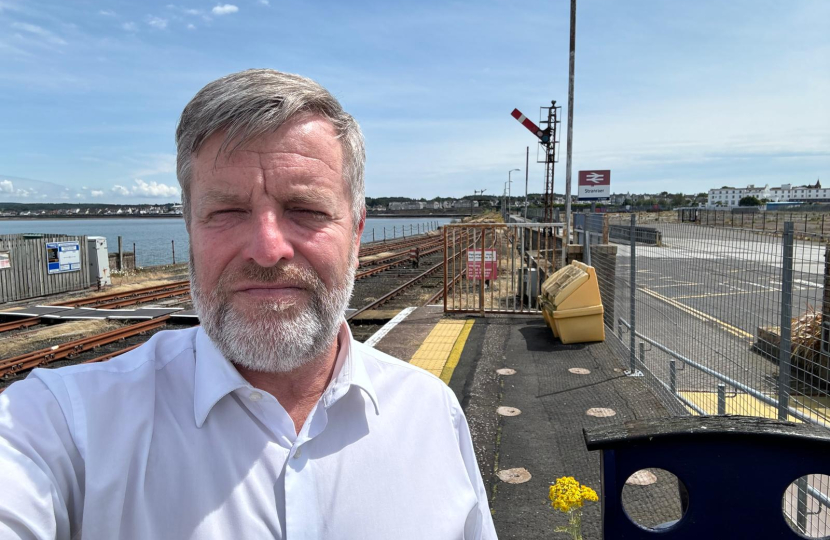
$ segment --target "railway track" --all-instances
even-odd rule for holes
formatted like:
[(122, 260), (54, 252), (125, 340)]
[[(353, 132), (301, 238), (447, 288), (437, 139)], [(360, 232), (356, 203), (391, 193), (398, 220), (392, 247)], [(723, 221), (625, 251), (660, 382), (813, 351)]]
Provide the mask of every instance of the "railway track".
[(129, 325), (113, 330), (92, 336), (37, 350), (0, 361), (0, 378), (7, 379), (20, 372), (26, 371), (52, 363), (56, 361), (71, 358), (87, 351), (134, 336), (144, 334), (150, 331), (159, 329), (167, 324), (170, 316), (164, 316), (154, 319)]
[[(173, 282), (166, 284), (123, 292), (107, 294), (52, 304), (56, 306), (75, 307), (85, 307), (99, 309), (116, 309), (122, 307), (177, 297), (188, 296), (190, 292), (188, 280)], [(36, 316), (0, 323), (0, 333), (26, 329), (44, 323), (44, 318)]]

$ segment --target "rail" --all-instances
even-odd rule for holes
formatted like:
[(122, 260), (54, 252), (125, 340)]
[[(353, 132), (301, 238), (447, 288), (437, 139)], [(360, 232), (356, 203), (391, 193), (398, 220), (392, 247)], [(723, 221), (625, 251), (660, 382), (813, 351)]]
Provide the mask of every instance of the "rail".
[(28, 353), (0, 361), (0, 377), (7, 378), (20, 372), (31, 369), (65, 358), (73, 356), (97, 347), (150, 331), (165, 325), (169, 319), (169, 315), (134, 324), (118, 329)]

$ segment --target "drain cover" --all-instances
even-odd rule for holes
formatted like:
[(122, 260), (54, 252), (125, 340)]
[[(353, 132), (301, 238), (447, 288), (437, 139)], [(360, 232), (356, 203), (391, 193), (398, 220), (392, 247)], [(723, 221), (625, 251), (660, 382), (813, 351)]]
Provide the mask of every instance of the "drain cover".
[(531, 479), (531, 474), (524, 468), (515, 468), (511, 469), (507, 469), (498, 471), (497, 475), (503, 482), (515, 484), (525, 483)]
[(616, 415), (616, 413), (613, 409), (607, 408), (590, 408), (585, 414), (596, 417), (610, 417)]
[(497, 414), (504, 416), (516, 416), (522, 413), (518, 408), (506, 406), (501, 406), (497, 408)]
[(657, 479), (655, 475), (647, 470), (643, 469), (634, 473), (627, 479), (625, 483), (631, 485), (647, 486), (656, 483)]

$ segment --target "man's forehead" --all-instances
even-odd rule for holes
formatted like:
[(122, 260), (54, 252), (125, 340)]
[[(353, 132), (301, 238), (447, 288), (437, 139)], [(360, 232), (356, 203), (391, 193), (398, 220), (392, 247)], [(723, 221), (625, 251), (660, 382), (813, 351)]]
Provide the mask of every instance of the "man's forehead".
[(291, 119), (274, 132), (261, 135), (240, 144), (236, 141), (225, 142), (227, 134), (223, 131), (215, 133), (207, 139), (196, 156), (201, 168), (217, 169), (229, 167), (256, 167), (264, 169), (298, 167), (315, 169), (323, 167), (339, 175), (342, 171), (343, 151), (335, 130), (329, 121), (319, 116), (305, 114)]

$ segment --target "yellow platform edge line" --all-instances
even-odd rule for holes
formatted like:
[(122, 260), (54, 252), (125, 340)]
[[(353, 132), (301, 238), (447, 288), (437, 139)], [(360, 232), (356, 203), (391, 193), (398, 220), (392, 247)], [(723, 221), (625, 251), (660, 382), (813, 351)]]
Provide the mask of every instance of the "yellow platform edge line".
[[(752, 416), (773, 419), (777, 419), (778, 410), (752, 396), (745, 394), (727, 397), (726, 402), (726, 414)], [(680, 391), (680, 395), (705, 411), (710, 415), (717, 415), (717, 393), (711, 392)], [(813, 414), (823, 425), (829, 425), (822, 419), (828, 410), (823, 408), (818, 411), (813, 411), (801, 405), (796, 409), (807, 415)], [(788, 421), (802, 424), (802, 420), (788, 414)], [(690, 407), (683, 405), (692, 415), (697, 416), (699, 413)]]
[(458, 364), (465, 345), (474, 323), (474, 320), (469, 320), (465, 322), (464, 327), (459, 335), (448, 359), (442, 370), (440, 377), (443, 382), (448, 385), (450, 381), (454, 371)]
[(425, 339), (419, 348), (410, 359), (409, 363), (426, 370), (439, 377), (458, 337), (464, 328), (466, 322), (458, 320), (444, 320), (438, 322)]

